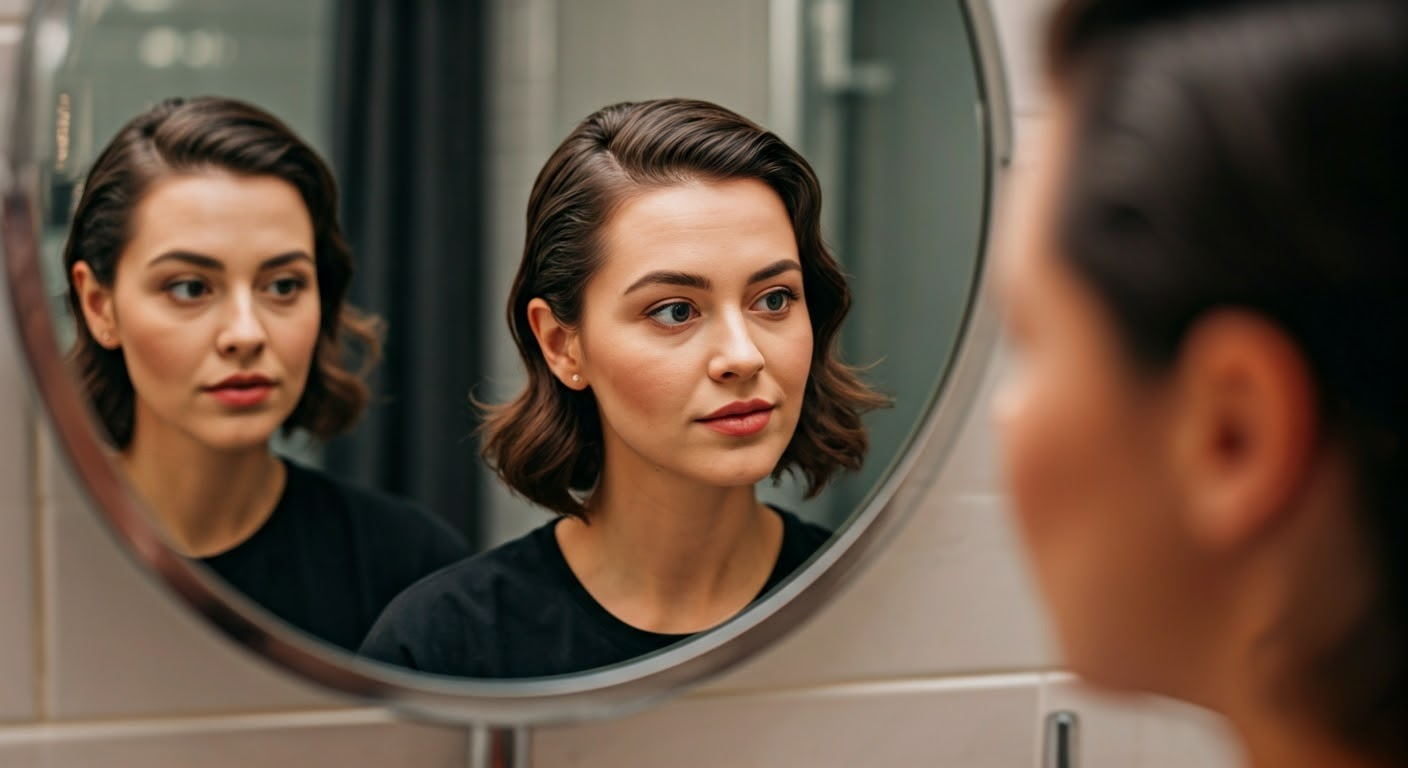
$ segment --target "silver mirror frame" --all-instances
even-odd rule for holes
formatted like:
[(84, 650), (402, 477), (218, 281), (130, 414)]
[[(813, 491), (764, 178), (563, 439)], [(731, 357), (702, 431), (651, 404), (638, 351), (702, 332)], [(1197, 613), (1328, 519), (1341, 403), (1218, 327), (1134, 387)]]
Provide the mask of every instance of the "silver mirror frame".
[(508, 681), (470, 680), (424, 675), (377, 664), (316, 642), (266, 616), (256, 605), (171, 549), (97, 436), (93, 416), (63, 358), (41, 278), (39, 231), (40, 169), (33, 141), (40, 92), (34, 79), (44, 74), (36, 64), (37, 44), (41, 29), (63, 29), (76, 1), (38, 2), (27, 24), (17, 73), (8, 136), (0, 135), (3, 243), (12, 311), (34, 385), (62, 449), (116, 540), (153, 579), (211, 622), (238, 645), (299, 678), (350, 697), (431, 722), (514, 727), (598, 719), (641, 709), (735, 666), (770, 646), (834, 598), (857, 571), (881, 552), (929, 491), (975, 401), (998, 338), (996, 314), (985, 288), (994, 219), (994, 205), (1009, 173), (1013, 136), (1007, 88), (994, 22), (986, 0), (961, 0), (979, 75), (980, 100), (977, 116), (985, 142), (984, 222), (973, 283), (956, 353), (943, 375), (922, 423), (885, 481), (813, 561), (760, 603), (721, 627), (655, 654), (612, 667), (569, 676)]

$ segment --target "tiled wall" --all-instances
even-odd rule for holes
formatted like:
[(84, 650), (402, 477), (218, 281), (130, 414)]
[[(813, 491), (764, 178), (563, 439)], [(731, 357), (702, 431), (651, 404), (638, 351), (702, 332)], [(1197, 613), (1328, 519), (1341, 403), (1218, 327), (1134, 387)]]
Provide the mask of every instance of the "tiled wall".
[[(1133, 768), (1234, 766), (1236, 755), (1220, 725), (1206, 714), (1163, 703), (1115, 700), (1086, 691), (1058, 669), (1038, 605), (1015, 546), (997, 476), (994, 439), (982, 396), (966, 424), (955, 454), (891, 549), (806, 626), (752, 662), (670, 704), (621, 720), (539, 731), (534, 738), (535, 766), (1037, 766), (1044, 713), (1065, 707), (1081, 714), (1083, 768)], [(460, 730), (399, 723), (381, 710), (354, 707), (272, 670), (171, 605), (160, 588), (113, 543), (52, 448), (35, 411), (7, 305), (0, 314), (0, 766), (340, 766), (457, 766), (466, 762), (467, 739)], [(1018, 114), (1018, 174), (1028, 165), (1026, 148), (1043, 126), (1042, 94), (1032, 67), (1043, 0), (997, 0), (996, 7)], [(0, 0), (0, 35), (13, 34), (22, 2)]]

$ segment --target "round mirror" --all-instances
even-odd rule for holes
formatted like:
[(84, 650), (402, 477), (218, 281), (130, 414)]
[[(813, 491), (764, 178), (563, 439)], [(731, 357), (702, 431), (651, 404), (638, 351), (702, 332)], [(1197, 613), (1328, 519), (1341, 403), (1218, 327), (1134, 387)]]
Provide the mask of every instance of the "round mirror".
[[(740, 0), (703, 4), (682, 0), (433, 4), (319, 0), (36, 0), (26, 32), (7, 149), (4, 236), (13, 302), (36, 380), (64, 448), (117, 536), (183, 600), (252, 651), (317, 683), (429, 719), (509, 725), (596, 717), (644, 705), (758, 652), (817, 609), (880, 547), (943, 460), (994, 337), (978, 291), (995, 190), (1009, 150), (1008, 116), (990, 19), (981, 1)], [(889, 406), (862, 412), (870, 443), (857, 470), (838, 473), (817, 492), (795, 471), (747, 488), (767, 519), (782, 521), (771, 555), (739, 608), (704, 626), (659, 632), (606, 607), (550, 532), (561, 517), (509, 490), (479, 454), (484, 405), (508, 403), (525, 387), (526, 373), (503, 313), (525, 243), (524, 209), (540, 169), (578, 122), (607, 104), (681, 96), (713, 102), (765, 127), (810, 162), (824, 195), (819, 229), (850, 289), (851, 308), (830, 347)], [(237, 286), (244, 267), (195, 247), (157, 247), (155, 262), (179, 266), (164, 277), (126, 277), (138, 237), (175, 228), (182, 238), (232, 225), (251, 256), (249, 301), (283, 301), (303, 284), (324, 281), (321, 230), (307, 192), (283, 182), (250, 189), (241, 173), (202, 210), (206, 188), (146, 187), (111, 260), (139, 299), (124, 306), (111, 280), (65, 255), (98, 157), (129, 121), (170, 97), (235, 99), (272, 115), (330, 166), (342, 199), (337, 209), (355, 267), (345, 300), (382, 321), (382, 354), (369, 376), (370, 397), (350, 428), (319, 440), (314, 428), (267, 430), (279, 468), (271, 496), (245, 486), (211, 490), (211, 471), (193, 454), (140, 456), (132, 425), (117, 429), (74, 348), (95, 343), (137, 381), (178, 357), (198, 323), (194, 316), (132, 336), (144, 289), (151, 301), (192, 302)], [(461, 674), (397, 666), (366, 652), (366, 637), (393, 597), (461, 565), (529, 541), (543, 543), (575, 601), (649, 640), (569, 667)], [(246, 522), (234, 544), (210, 549), (193, 544), (191, 520), (168, 512), (180, 492)], [(236, 411), (261, 402), (264, 382), (235, 377), (198, 387)], [(358, 504), (401, 515), (389, 535), (338, 521)], [(294, 214), (292, 248), (269, 245), (257, 210)], [(182, 408), (128, 392), (136, 424)], [(288, 529), (270, 555), (245, 556), (276, 522)], [(127, 319), (124, 340), (107, 346), (94, 318)], [(382, 566), (369, 588), (337, 547)], [(532, 633), (498, 638), (500, 644), (536, 646), (543, 638)], [(142, 214), (160, 194), (182, 205)], [(328, 326), (315, 301), (310, 340)], [(203, 220), (211, 206), (244, 219)], [(304, 262), (316, 278), (277, 272)], [(274, 348), (290, 337), (271, 332), (262, 343)], [(174, 428), (204, 428), (178, 413)]]

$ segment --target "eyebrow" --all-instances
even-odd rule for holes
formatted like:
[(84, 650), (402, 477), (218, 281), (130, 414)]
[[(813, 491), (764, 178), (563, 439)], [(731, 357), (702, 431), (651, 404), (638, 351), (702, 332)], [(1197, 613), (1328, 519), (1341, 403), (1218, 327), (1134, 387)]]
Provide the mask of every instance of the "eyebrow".
[[(224, 271), (224, 263), (212, 257), (192, 252), (180, 250), (173, 250), (164, 253), (151, 261), (148, 266), (154, 266), (167, 261), (175, 261), (188, 264), (195, 267), (219, 271)], [(263, 270), (277, 268), (298, 261), (314, 262), (313, 258), (304, 251), (292, 251), (269, 258), (262, 262), (259, 268)]]
[(790, 271), (801, 271), (801, 266), (797, 261), (789, 259), (782, 259), (753, 273), (748, 280), (748, 284), (760, 282), (783, 274)]
[[(630, 285), (622, 294), (625, 295), (650, 285), (669, 285), (708, 290), (713, 285), (709, 279), (701, 275), (678, 271), (663, 270), (648, 273)], [(796, 260), (782, 259), (754, 272), (748, 279), (747, 283), (751, 285), (780, 275), (790, 271), (801, 271), (801, 266)]]

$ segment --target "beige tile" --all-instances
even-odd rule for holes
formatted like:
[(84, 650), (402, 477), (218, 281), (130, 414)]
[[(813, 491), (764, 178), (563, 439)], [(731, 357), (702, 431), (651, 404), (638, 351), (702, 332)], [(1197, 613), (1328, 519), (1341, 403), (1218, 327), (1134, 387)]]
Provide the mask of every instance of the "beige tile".
[(594, 0), (590, 3), (558, 2), (556, 45), (558, 92), (554, 118), (556, 136), (564, 136), (583, 118), (606, 104), (671, 95), (699, 98), (722, 104), (747, 117), (764, 122), (768, 115), (768, 4), (754, 0), (712, 0), (708, 3), (662, 2), (655, 0)]
[[(36, 512), (34, 479), (32, 402), (24, 359), (15, 334), (4, 276), (0, 275), (0, 340), (0, 722), (33, 719), (37, 711), (37, 681), (34, 671), (37, 666), (35, 634), (37, 630), (35, 561), (32, 555)], [(6, 54), (0, 47), (0, 59)]]
[(1065, 674), (1047, 675), (1042, 698), (1042, 714), (1060, 710), (1074, 711), (1079, 719), (1079, 744), (1081, 768), (1238, 768), (1243, 765), (1237, 742), (1223, 720), (1210, 712), (1177, 702), (1149, 697), (1119, 696), (1095, 690)]
[[(999, 434), (992, 419), (992, 399), (998, 384), (1008, 369), (1008, 355), (997, 333), (1000, 329), (995, 321), (991, 330), (993, 337), (970, 342), (989, 348), (983, 352), (986, 369), (971, 403), (963, 404), (967, 411), (956, 442), (935, 472), (927, 503), (932, 504), (953, 496), (967, 496), (1002, 495), (1005, 491), (1001, 475)], [(996, 308), (990, 292), (981, 299), (995, 315)]]
[(971, 768), (1029, 766), (1035, 756), (1035, 733), (1031, 726), (1036, 704), (1035, 674), (939, 682), (915, 681), (891, 685), (861, 685), (796, 690), (744, 696), (699, 696), (677, 701), (650, 712), (607, 723), (540, 730), (534, 740), (534, 765), (540, 768), (578, 768), (648, 766), (679, 768), (774, 766), (778, 767), (841, 768), (932, 765)]
[(42, 517), (50, 583), (45, 606), (48, 619), (46, 696), (50, 714), (58, 719), (127, 717), (332, 707), (343, 702), (296, 680), (233, 643), (192, 612), (127, 553), (82, 495), (65, 462), (54, 460), (53, 490)]
[(167, 768), (184, 767), (217, 768), (333, 766), (340, 768), (379, 768), (383, 766), (457, 767), (466, 765), (467, 745), (464, 731), (397, 723), (374, 711), (331, 713), (285, 713), (229, 718), (208, 718), (34, 727), (25, 729), (0, 730), (0, 765), (28, 768)]

